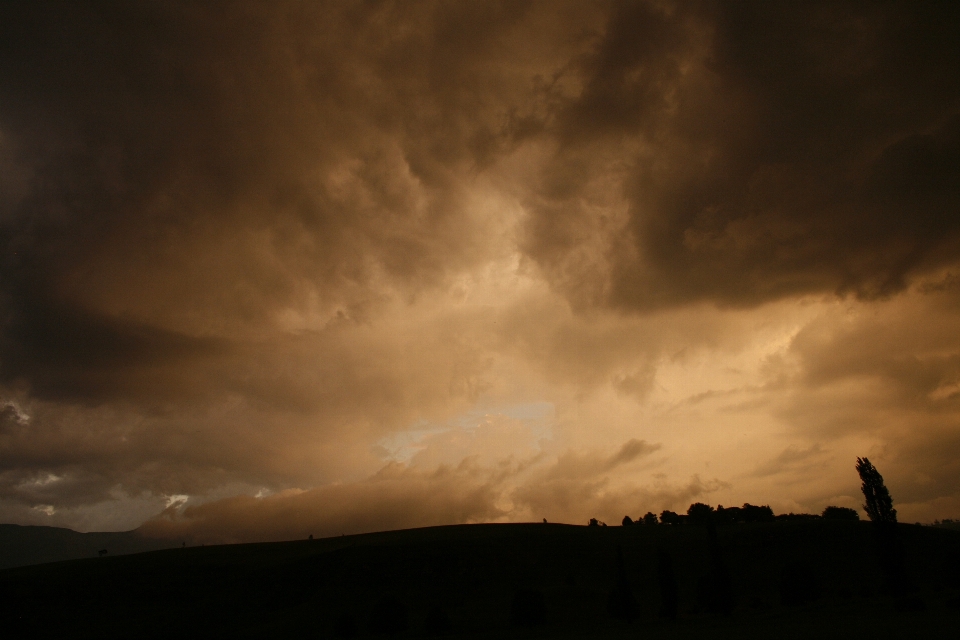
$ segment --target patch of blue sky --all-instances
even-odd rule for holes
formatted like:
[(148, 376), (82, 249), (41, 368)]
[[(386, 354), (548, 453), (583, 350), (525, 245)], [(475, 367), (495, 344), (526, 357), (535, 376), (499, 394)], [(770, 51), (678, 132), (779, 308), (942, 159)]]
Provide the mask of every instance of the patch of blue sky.
[(423, 441), (430, 436), (458, 429), (470, 431), (480, 428), (493, 416), (501, 416), (526, 423), (537, 438), (548, 438), (552, 436), (552, 425), (555, 414), (555, 405), (549, 402), (531, 402), (505, 405), (480, 404), (441, 425), (421, 418), (405, 430), (394, 433), (379, 440), (374, 447), (384, 460), (407, 463), (420, 451), (424, 449)]
[(380, 452), (383, 459), (403, 463), (407, 463), (420, 451), (424, 448), (422, 441), (430, 436), (452, 430), (457, 427), (432, 424), (425, 420), (420, 420), (410, 429), (403, 431), (396, 432), (379, 440), (375, 445), (375, 449)]
[(554, 404), (549, 402), (532, 402), (506, 405), (485, 406), (481, 405), (463, 415), (462, 418), (480, 420), (491, 415), (499, 415), (518, 420), (545, 420), (553, 417), (555, 413)]

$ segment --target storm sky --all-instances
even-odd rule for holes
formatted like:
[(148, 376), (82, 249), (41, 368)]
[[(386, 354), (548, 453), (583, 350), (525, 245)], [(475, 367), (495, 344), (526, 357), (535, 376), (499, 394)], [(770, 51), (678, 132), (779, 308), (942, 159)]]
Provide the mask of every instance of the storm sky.
[(132, 529), (203, 542), (285, 539), (459, 522), (618, 520), (702, 502), (770, 504), (776, 512), (818, 512), (829, 504), (860, 507), (856, 456), (868, 456), (883, 474), (903, 522), (960, 516), (960, 11), (958, 3), (510, 2), (4, 2), (0, 18), (0, 521), (93, 530)]

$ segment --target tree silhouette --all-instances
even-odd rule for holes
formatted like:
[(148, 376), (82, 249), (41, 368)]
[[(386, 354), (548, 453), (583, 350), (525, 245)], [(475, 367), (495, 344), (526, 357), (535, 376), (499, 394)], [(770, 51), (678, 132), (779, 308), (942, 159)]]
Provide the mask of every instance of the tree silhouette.
[(735, 523), (741, 520), (741, 509), (738, 507), (734, 507), (724, 508), (723, 505), (718, 505), (716, 512), (714, 514), (714, 519), (717, 524), (730, 524)]
[(884, 589), (896, 596), (903, 596), (909, 589), (902, 548), (897, 533), (897, 524), (896, 511), (893, 507), (892, 498), (884, 483), (881, 475), (866, 457), (857, 459), (856, 468), (862, 482), (862, 491), (865, 497), (864, 509), (873, 523), (874, 536), (878, 561), (885, 580)]
[(859, 520), (859, 516), (856, 510), (850, 508), (835, 506), (827, 506), (822, 513), (821, 517), (826, 520), (842, 520), (857, 521)]
[(714, 513), (713, 507), (704, 503), (697, 502), (690, 505), (687, 512), (688, 520), (690, 523), (699, 524), (707, 524), (712, 521)]
[(680, 520), (678, 514), (672, 511), (664, 510), (660, 515), (660, 522), (663, 524), (679, 524)]
[(888, 523), (893, 524), (897, 523), (896, 512), (892, 504), (892, 498), (884, 484), (882, 476), (866, 457), (862, 458), (858, 457), (856, 467), (862, 482), (862, 490), (866, 501), (863, 507), (871, 520), (876, 523)]
[(622, 525), (625, 526), (629, 526), (634, 524), (634, 522), (630, 517), (629, 515), (625, 515), (622, 521)]
[(756, 506), (746, 502), (740, 509), (739, 515), (743, 522), (772, 522), (776, 519), (770, 505)]
[(656, 514), (651, 512), (647, 512), (642, 518), (643, 524), (648, 525), (654, 525), (658, 524), (658, 520)]

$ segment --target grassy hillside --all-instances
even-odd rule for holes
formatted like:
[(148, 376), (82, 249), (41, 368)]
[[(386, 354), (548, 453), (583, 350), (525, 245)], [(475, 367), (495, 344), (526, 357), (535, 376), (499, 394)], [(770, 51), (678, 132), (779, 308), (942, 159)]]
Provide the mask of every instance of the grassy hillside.
[[(0, 571), (0, 599), (5, 629), (17, 635), (82, 638), (223, 637), (280, 638), (396, 635), (417, 637), (443, 631), (453, 637), (725, 637), (748, 638), (855, 637), (870, 633), (911, 637), (955, 630), (960, 620), (960, 532), (901, 524), (899, 533), (912, 586), (909, 597), (883, 594), (869, 523), (820, 521), (729, 525), (717, 528), (720, 559), (729, 574), (730, 613), (712, 613), (706, 577), (716, 572), (707, 529), (697, 526), (584, 527), (547, 524), (469, 525), (390, 532), (308, 541), (163, 550), (130, 556), (96, 558)], [(672, 558), (680, 614), (676, 621), (662, 620), (658, 551)], [(637, 604), (634, 620), (618, 620), (610, 614), (611, 593), (617, 593), (627, 581)], [(784, 606), (781, 593), (796, 593), (798, 583), (810, 602)]]

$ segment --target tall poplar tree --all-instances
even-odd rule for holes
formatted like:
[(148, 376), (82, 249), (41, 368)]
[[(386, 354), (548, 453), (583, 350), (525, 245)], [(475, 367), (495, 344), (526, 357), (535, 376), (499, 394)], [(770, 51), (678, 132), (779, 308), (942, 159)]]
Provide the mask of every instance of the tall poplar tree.
[(897, 523), (896, 511), (893, 507), (892, 498), (884, 484), (882, 476), (866, 457), (862, 458), (858, 457), (856, 467), (862, 482), (862, 490), (866, 501), (863, 506), (869, 517), (874, 523)]
[(902, 546), (898, 537), (896, 511), (893, 507), (891, 497), (880, 474), (867, 458), (857, 458), (857, 470), (862, 482), (862, 491), (865, 497), (864, 508), (872, 522), (875, 536), (877, 559), (884, 577), (884, 590), (895, 596), (904, 596), (910, 589), (904, 560)]

